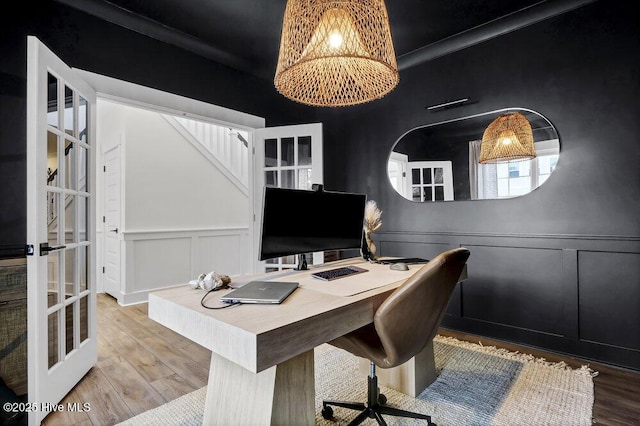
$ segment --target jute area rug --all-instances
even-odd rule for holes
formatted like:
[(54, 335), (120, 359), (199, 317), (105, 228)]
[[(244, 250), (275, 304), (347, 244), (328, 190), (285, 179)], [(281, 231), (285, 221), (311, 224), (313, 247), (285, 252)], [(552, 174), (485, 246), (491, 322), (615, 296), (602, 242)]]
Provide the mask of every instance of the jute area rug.
[[(593, 377), (597, 374), (585, 366), (575, 370), (562, 363), (552, 363), (523, 354), (461, 341), (447, 337), (437, 336), (434, 340), (434, 349), (438, 379), (415, 399), (388, 388), (380, 388), (388, 400), (387, 405), (427, 414), (440, 426), (489, 425), (532, 425), (567, 426), (592, 424), (593, 390)], [(366, 401), (366, 379), (358, 371), (358, 359), (347, 352), (327, 345), (315, 349), (316, 425), (345, 425), (357, 415), (356, 411), (334, 408), (334, 419), (330, 422), (320, 416), (322, 399)], [(132, 418), (121, 424), (129, 426), (150, 425), (202, 425), (206, 387)], [(385, 416), (388, 425), (421, 425), (424, 421)], [(377, 424), (369, 418), (364, 424), (369, 425)]]

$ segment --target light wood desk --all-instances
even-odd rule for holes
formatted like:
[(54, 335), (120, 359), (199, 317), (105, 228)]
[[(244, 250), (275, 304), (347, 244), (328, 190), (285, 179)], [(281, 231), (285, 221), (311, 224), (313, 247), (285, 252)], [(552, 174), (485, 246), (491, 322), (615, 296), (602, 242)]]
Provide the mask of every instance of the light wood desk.
[[(327, 283), (310, 277), (311, 271), (289, 271), (287, 275), (276, 273), (257, 275), (250, 278), (300, 282), (300, 287), (280, 305), (239, 305), (220, 310), (207, 310), (199, 304), (205, 291), (192, 289), (187, 286), (154, 292), (149, 294), (149, 317), (212, 351), (211, 363), (204, 416), (205, 424), (274, 424), (315, 425), (315, 401), (313, 348), (372, 322), (376, 309), (385, 298), (422, 265), (412, 265), (410, 271), (389, 271), (389, 266), (365, 263), (360, 259), (349, 259), (319, 266), (313, 270), (329, 269), (349, 264), (355, 264), (367, 268), (367, 272)], [(407, 362), (410, 371), (419, 370), (419, 377), (428, 376), (427, 381), (436, 377), (433, 368), (433, 348), (424, 350), (426, 362), (431, 364), (430, 368), (412, 366), (415, 360)], [(362, 290), (363, 282), (372, 282), (379, 287), (348, 296), (335, 295), (349, 286)], [(205, 302), (209, 306), (219, 306), (218, 298), (229, 290), (211, 293)], [(412, 377), (409, 381), (415, 389), (415, 381)], [(417, 385), (423, 388), (431, 382)], [(410, 389), (406, 393), (415, 394)]]

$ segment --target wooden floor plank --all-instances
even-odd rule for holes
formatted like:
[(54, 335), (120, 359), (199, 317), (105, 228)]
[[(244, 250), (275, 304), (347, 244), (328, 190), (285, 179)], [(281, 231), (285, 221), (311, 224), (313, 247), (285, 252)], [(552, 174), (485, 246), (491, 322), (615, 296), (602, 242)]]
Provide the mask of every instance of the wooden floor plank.
[(101, 368), (110, 365), (115, 362), (119, 362), (123, 356), (103, 337), (100, 331), (98, 333), (98, 359), (95, 367)]
[(75, 388), (78, 393), (78, 400), (91, 404), (91, 409), (87, 413), (93, 425), (111, 425), (125, 420), (133, 416), (133, 412), (127, 406), (107, 379), (102, 370), (93, 368), (89, 372)]
[(205, 367), (194, 361), (188, 358), (181, 352), (173, 348), (165, 341), (161, 338), (150, 334), (143, 330), (135, 330), (132, 334), (149, 350), (154, 351), (159, 359), (177, 373), (183, 377), (189, 384), (197, 389), (208, 384), (208, 367)]
[(166, 402), (165, 400), (142, 375), (139, 374), (136, 370), (129, 362), (122, 360), (122, 362), (112, 364), (103, 368), (102, 371), (117, 392), (120, 397), (131, 411), (135, 415), (157, 407)]
[[(85, 410), (84, 401), (81, 401), (78, 392), (71, 391), (59, 404), (64, 407), (64, 411), (47, 416), (42, 423), (45, 426), (65, 426), (91, 424), (91, 421), (88, 414)], [(78, 404), (73, 407), (69, 406), (72, 404)], [(74, 408), (81, 407), (78, 411)], [(86, 408), (90, 409), (92, 407), (88, 406)]]
[(163, 339), (173, 346), (176, 347), (185, 342), (186, 339), (182, 336), (154, 321), (149, 319), (148, 314), (144, 311), (142, 309), (140, 305), (136, 305), (124, 308), (121, 312), (131, 320), (135, 321), (138, 325), (144, 325), (146, 330)]
[(148, 314), (148, 303), (143, 303), (123, 308), (122, 312), (150, 332), (157, 336), (162, 338), (173, 347), (178, 349), (186, 356), (206, 368), (209, 368), (211, 356), (211, 351), (178, 334), (156, 322), (149, 319)]
[[(132, 327), (130, 322), (123, 321), (122, 314), (119, 314), (114, 314), (112, 322), (128, 333), (143, 347), (148, 351), (154, 353), (157, 358), (166, 365), (174, 372), (180, 374), (189, 384), (197, 389), (207, 384), (208, 380), (208, 365), (204, 366), (190, 358), (188, 354), (180, 350), (179, 346), (184, 344), (184, 337), (178, 340), (174, 337), (169, 340), (173, 342), (177, 342), (173, 345), (164, 339), (165, 334), (161, 337), (154, 333), (155, 327)], [(150, 323), (155, 322), (147, 318), (146, 321)]]
[(183, 379), (182, 377), (177, 374), (152, 382), (151, 385), (159, 392), (167, 402), (193, 391), (197, 390)]
[(151, 352), (144, 347), (135, 339), (129, 335), (127, 331), (113, 327), (108, 328), (101, 324), (99, 334), (108, 341), (109, 345), (119, 354), (126, 357), (138, 373), (143, 376), (148, 383), (174, 374), (174, 371), (161, 362), (153, 352)]
[(178, 334), (156, 322), (149, 319), (148, 314), (147, 303), (132, 306), (123, 311), (127, 315), (133, 320), (150, 332), (156, 336), (162, 338), (174, 348), (177, 349), (188, 358), (198, 363), (203, 367), (208, 369), (211, 357), (211, 351)]

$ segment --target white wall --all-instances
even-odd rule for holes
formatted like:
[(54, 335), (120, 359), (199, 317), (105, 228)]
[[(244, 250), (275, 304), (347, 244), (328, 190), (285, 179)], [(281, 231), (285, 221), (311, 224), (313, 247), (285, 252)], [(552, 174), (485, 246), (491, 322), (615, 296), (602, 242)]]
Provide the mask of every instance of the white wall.
[[(232, 276), (242, 275), (251, 271), (251, 241), (249, 237), (249, 198), (229, 180), (158, 113), (101, 99), (98, 104), (98, 142), (105, 147), (121, 143), (121, 165), (123, 172), (121, 237), (121, 292), (114, 295), (122, 305), (146, 301), (148, 291), (185, 284), (199, 275), (214, 270)], [(102, 222), (103, 199), (98, 194), (98, 227)], [(99, 148), (98, 169), (102, 168), (102, 148)], [(102, 190), (102, 172), (97, 187)], [(99, 245), (102, 239), (99, 233)]]
[[(96, 221), (98, 234), (102, 234), (102, 219), (104, 208), (104, 202), (102, 194), (103, 190), (103, 176), (102, 169), (104, 164), (103, 157), (103, 152), (105, 148), (109, 149), (116, 145), (121, 144), (125, 136), (125, 131), (126, 109), (121, 105), (115, 103), (98, 100), (97, 105), (96, 134), (97, 143), (96, 160), (97, 164), (96, 183), (96, 189), (97, 193), (96, 202), (96, 208), (97, 212)], [(93, 176), (93, 174), (88, 175)]]
[(125, 156), (126, 180), (125, 221), (127, 230), (140, 230), (227, 227), (248, 226), (249, 214), (249, 199), (218, 170), (194, 147), (185, 141), (179, 133), (157, 113), (130, 107), (126, 107), (126, 143)]

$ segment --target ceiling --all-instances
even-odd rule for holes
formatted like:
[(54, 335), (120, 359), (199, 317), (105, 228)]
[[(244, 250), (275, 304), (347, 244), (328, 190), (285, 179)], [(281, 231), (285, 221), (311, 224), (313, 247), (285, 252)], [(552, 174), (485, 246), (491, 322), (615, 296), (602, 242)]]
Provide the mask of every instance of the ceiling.
[[(275, 70), (280, 42), (280, 31), (286, 0), (85, 0), (81, 2), (70, 0), (56, 0), (114, 23), (190, 50), (224, 64), (258, 76), (271, 79)], [(523, 16), (527, 13), (547, 8), (550, 3), (584, 3), (584, 0), (386, 0), (396, 54), (400, 58), (407, 57), (417, 50), (479, 27), (486, 27), (514, 16)]]

